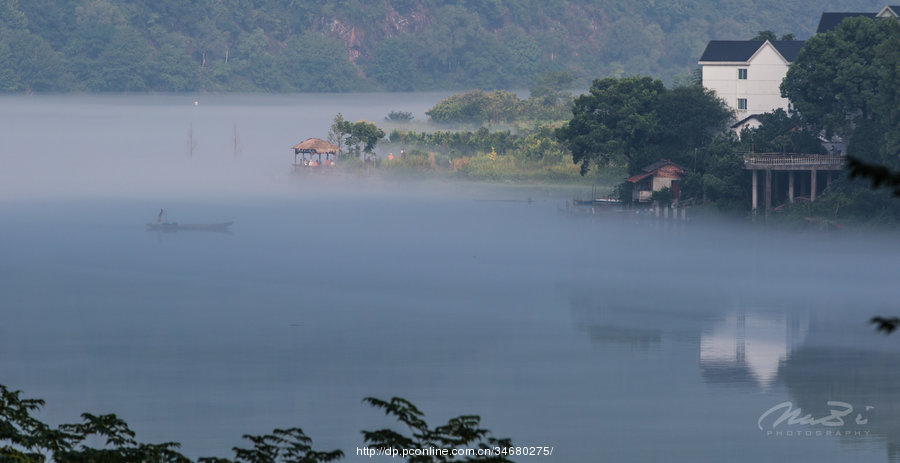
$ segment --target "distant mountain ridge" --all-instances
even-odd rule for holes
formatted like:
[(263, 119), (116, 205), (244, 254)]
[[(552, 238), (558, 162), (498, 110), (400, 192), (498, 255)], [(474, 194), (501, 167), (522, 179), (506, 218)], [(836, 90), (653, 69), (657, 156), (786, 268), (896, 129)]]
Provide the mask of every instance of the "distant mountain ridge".
[(812, 35), (822, 11), (877, 11), (885, 5), (866, 0), (798, 1), (759, 0), (755, 2), (694, 0), (672, 1), (639, 0), (631, 2), (607, 0), (334, 0), (326, 2), (291, 0), (0, 0), (0, 92), (136, 91), (320, 92), (527, 88), (542, 71), (568, 70), (581, 85), (601, 76), (650, 75), (668, 81), (691, 72), (708, 40), (749, 39), (761, 30), (795, 34), (799, 40)]

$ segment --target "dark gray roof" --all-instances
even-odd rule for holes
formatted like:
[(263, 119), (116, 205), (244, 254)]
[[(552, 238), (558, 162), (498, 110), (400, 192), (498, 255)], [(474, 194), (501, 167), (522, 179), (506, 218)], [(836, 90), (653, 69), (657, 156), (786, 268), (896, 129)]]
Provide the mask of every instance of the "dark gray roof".
[[(747, 61), (766, 42), (758, 40), (749, 40), (745, 41), (710, 41), (702, 55), (700, 61), (740, 62)], [(771, 43), (788, 62), (793, 62), (796, 58), (805, 41), (772, 41)]]
[(800, 41), (795, 40), (791, 41), (773, 41), (772, 43), (782, 56), (789, 62), (795, 61), (801, 50), (805, 42), (806, 41)]
[(757, 119), (758, 121), (761, 115), (759, 114), (752, 114), (731, 125), (731, 128), (736, 128), (742, 125), (752, 119)]
[[(862, 17), (875, 18), (878, 13), (852, 12), (839, 12), (835, 13), (827, 12), (823, 12), (816, 32), (819, 33), (828, 32), (836, 27), (845, 19), (851, 17)], [(892, 7), (891, 8), (896, 12), (898, 11)]]
[(641, 169), (645, 172), (652, 172), (664, 166), (668, 165), (672, 165), (682, 170), (682, 171), (686, 171), (685, 168), (667, 159), (662, 159)]

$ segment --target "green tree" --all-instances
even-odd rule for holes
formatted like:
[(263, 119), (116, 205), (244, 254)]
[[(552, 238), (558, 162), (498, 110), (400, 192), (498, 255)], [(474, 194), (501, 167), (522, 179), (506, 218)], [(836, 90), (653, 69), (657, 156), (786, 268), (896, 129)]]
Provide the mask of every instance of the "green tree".
[(153, 58), (152, 62), (155, 72), (148, 73), (147, 80), (150, 89), (158, 91), (172, 91), (181, 92), (194, 90), (198, 87), (197, 76), (197, 67), (185, 50), (168, 41), (157, 47), (152, 54)]
[(482, 123), (491, 122), (496, 123), (513, 121), (520, 113), (521, 101), (515, 93), (504, 91), (485, 92), (480, 90), (473, 90), (459, 94), (455, 94), (440, 101), (426, 112), (432, 121), (442, 123)]
[(703, 147), (722, 134), (729, 122), (733, 120), (734, 114), (724, 101), (718, 98), (714, 91), (705, 88), (700, 85), (677, 86), (659, 95), (658, 112), (661, 122), (651, 141), (659, 147), (658, 151), (670, 159), (687, 165), (687, 156), (693, 149)]
[(574, 163), (580, 164), (582, 175), (588, 171), (592, 163), (607, 163), (621, 158), (631, 163), (647, 146), (652, 135), (657, 131), (660, 120), (656, 111), (659, 96), (666, 91), (662, 82), (647, 77), (596, 79), (587, 94), (579, 97), (575, 100), (572, 119), (556, 131), (555, 135), (572, 153)]
[(287, 48), (277, 59), (279, 74), (283, 75), (283, 79), (290, 88), (296, 91), (307, 92), (343, 92), (353, 90), (355, 86), (357, 71), (347, 59), (347, 51), (339, 40), (324, 34), (308, 32), (287, 41)]
[(897, 34), (900, 27), (894, 19), (876, 20), (863, 17), (853, 17), (845, 20), (835, 29), (823, 34), (817, 34), (808, 40), (791, 66), (781, 86), (782, 95), (790, 100), (805, 122), (825, 131), (829, 135), (835, 134), (850, 138), (854, 127), (864, 120), (871, 119), (879, 98), (880, 64), (875, 51), (892, 36)]
[(391, 110), (385, 118), (386, 121), (394, 122), (407, 123), (414, 119), (412, 112), (397, 110)]
[(344, 454), (341, 450), (327, 451), (317, 451), (312, 449), (312, 440), (299, 428), (290, 428), (288, 429), (275, 429), (272, 434), (260, 436), (244, 435), (243, 437), (253, 443), (253, 448), (249, 449), (234, 447), (235, 459), (231, 460), (222, 458), (199, 458), (197, 463), (314, 463), (335, 461), (343, 458)]
[(762, 31), (759, 31), (756, 36), (755, 36), (750, 40), (766, 40), (773, 41), (777, 40), (776, 34), (770, 30), (766, 30)]
[[(178, 452), (180, 444), (173, 442), (149, 444), (139, 442), (127, 423), (113, 414), (103, 415), (82, 414), (82, 422), (74, 424), (63, 424), (53, 428), (34, 416), (44, 404), (44, 400), (23, 398), (20, 391), (9, 390), (6, 386), (0, 384), (0, 462), (43, 463), (50, 461), (81, 463), (191, 463), (190, 459)], [(409, 429), (411, 436), (406, 436), (391, 429), (362, 431), (366, 443), (371, 449), (421, 450), (461, 448), (486, 450), (507, 449), (512, 446), (511, 440), (492, 438), (490, 431), (479, 427), (481, 418), (476, 415), (463, 415), (449, 420), (447, 424), (431, 429), (425, 421), (423, 413), (413, 404), (402, 398), (394, 397), (389, 402), (369, 397), (363, 401), (395, 418)], [(324, 463), (341, 459), (345, 455), (341, 450), (319, 451), (313, 449), (311, 440), (299, 427), (275, 430), (271, 434), (242, 436), (252, 443), (252, 448), (233, 447), (234, 459), (215, 457), (198, 458), (197, 463)], [(474, 463), (506, 463), (510, 461), (503, 452), (480, 456), (428, 455), (410, 455), (406, 461), (420, 463), (462, 461)], [(90, 447), (92, 442), (102, 442), (102, 447)]]
[[(878, 143), (865, 159), (884, 164), (893, 169), (900, 169), (900, 81), (898, 77), (900, 73), (900, 27), (893, 26), (889, 35), (876, 49), (875, 61), (878, 65), (878, 97), (873, 105), (873, 109), (877, 116), (873, 117), (873, 123), (877, 123), (876, 139)], [(851, 154), (858, 155), (862, 154), (851, 151)], [(856, 140), (854, 144), (860, 141)]]
[(414, 58), (413, 44), (411, 38), (395, 37), (380, 42), (376, 45), (371, 57), (367, 61), (366, 71), (369, 76), (373, 78), (387, 90), (392, 91), (412, 91), (415, 87), (415, 79), (418, 72)]
[(65, 88), (68, 82), (64, 69), (64, 64), (59, 54), (50, 47), (48, 43), (39, 36), (28, 31), (15, 29), (0, 31), (0, 77), (4, 77), (0, 82), (0, 90), (29, 93), (53, 91)]
[(379, 140), (385, 137), (385, 133), (373, 123), (362, 120), (354, 123), (344, 120), (340, 112), (335, 118), (329, 133), (329, 140), (339, 146), (346, 146), (348, 149), (346, 155), (358, 158), (364, 152), (367, 156), (372, 154)]
[(338, 152), (341, 153), (345, 145), (345, 136), (349, 134), (349, 129), (348, 124), (344, 119), (341, 113), (338, 113), (334, 118), (329, 130), (328, 137), (328, 141), (338, 147)]
[(150, 59), (152, 50), (147, 41), (136, 29), (126, 26), (116, 26), (110, 40), (96, 60), (104, 77), (104, 87), (91, 89), (98, 91), (114, 90), (119, 91), (145, 91), (150, 89), (147, 80), (148, 76), (155, 72), (151, 67)]
[(358, 121), (350, 126), (348, 144), (354, 146), (355, 153), (359, 154), (360, 150), (368, 155), (372, 154), (379, 140), (385, 137), (385, 133), (373, 123), (365, 121)]
[[(82, 423), (64, 424), (54, 429), (33, 416), (44, 404), (43, 400), (21, 398), (21, 391), (12, 391), (0, 384), (0, 454), (0, 460), (27, 463), (42, 463), (46, 461), (87, 462), (149, 462), (188, 463), (188, 459), (176, 451), (178, 443), (146, 444), (137, 442), (134, 438), (135, 434), (126, 423), (114, 415), (102, 415), (82, 414)], [(100, 439), (106, 444), (103, 448), (90, 447), (86, 442)]]
[(763, 152), (822, 154), (826, 154), (824, 149), (815, 131), (804, 125), (800, 117), (795, 113), (789, 115), (784, 109), (779, 108), (772, 112), (759, 115), (760, 126), (752, 129), (743, 129), (740, 138), (741, 151)]
[(27, 28), (28, 20), (26, 15), (19, 7), (18, 0), (0, 0), (0, 28), (21, 29)]
[(235, 48), (232, 64), (241, 76), (241, 82), (237, 83), (237, 90), (259, 90), (268, 88), (274, 90), (284, 89), (287, 85), (282, 78), (284, 74), (281, 67), (276, 62), (273, 55), (269, 51), (269, 40), (262, 28), (257, 28), (251, 33), (245, 35)]
[(745, 211), (748, 207), (751, 187), (749, 172), (743, 169), (743, 157), (737, 148), (737, 142), (730, 135), (717, 137), (705, 146), (697, 149), (693, 153), (693, 158), (690, 163), (684, 163), (690, 170), (681, 183), (682, 199), (691, 198), (697, 203), (708, 204), (723, 212)]
[[(384, 429), (373, 431), (362, 431), (365, 441), (370, 449), (429, 449), (474, 448), (481, 449), (508, 448), (513, 445), (509, 439), (498, 439), (491, 436), (488, 430), (479, 427), (480, 417), (476, 415), (463, 415), (449, 420), (446, 424), (432, 429), (427, 424), (421, 411), (414, 405), (405, 399), (394, 397), (389, 401), (368, 397), (363, 401), (376, 408), (383, 410), (386, 415), (394, 417), (411, 432), (408, 436), (391, 429)], [(411, 463), (422, 463), (464, 461), (474, 463), (504, 463), (512, 461), (502, 454), (459, 457), (455, 456), (429, 455), (412, 455), (406, 460)]]
[(535, 79), (534, 84), (530, 90), (530, 98), (534, 99), (543, 105), (555, 105), (562, 99), (568, 99), (571, 95), (563, 91), (571, 88), (574, 83), (574, 76), (568, 71), (559, 70), (546, 72), (539, 74)]

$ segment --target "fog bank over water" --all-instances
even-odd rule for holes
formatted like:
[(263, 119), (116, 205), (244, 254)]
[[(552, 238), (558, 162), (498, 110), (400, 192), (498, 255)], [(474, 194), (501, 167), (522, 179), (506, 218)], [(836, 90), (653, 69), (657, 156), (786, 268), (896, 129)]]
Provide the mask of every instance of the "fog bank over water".
[[(391, 110), (409, 111), (420, 121), (426, 120), (425, 111), (447, 94), (441, 93), (404, 94), (209, 95), (73, 96), (8, 96), (0, 98), (0, 135), (4, 141), (0, 153), (0, 200), (29, 199), (70, 199), (74, 197), (119, 197), (142, 198), (165, 197), (229, 197), (290, 194), (297, 186), (290, 177), (290, 165), (293, 159), (292, 145), (311, 137), (326, 138), (333, 117), (339, 112), (349, 121), (364, 119), (381, 124)], [(195, 146), (191, 154), (189, 140), (192, 136)]]
[[(180, 441), (189, 456), (228, 456), (241, 437), (299, 425), (321, 450), (343, 449), (354, 462), (361, 431), (390, 425), (381, 413), (359, 403), (366, 396), (407, 398), (424, 411), (432, 427), (460, 414), (480, 414), (485, 427), (519, 445), (555, 446), (551, 461), (881, 461), (900, 458), (900, 408), (896, 406), (900, 337), (876, 335), (867, 320), (874, 315), (900, 316), (900, 238), (882, 234), (784, 232), (742, 223), (657, 221), (628, 214), (568, 215), (560, 212), (572, 189), (423, 181), (397, 183), (375, 177), (291, 175), (292, 143), (324, 134), (334, 114), (377, 120), (392, 109), (413, 110), (394, 95), (202, 97), (156, 97), (21, 97), (4, 99), (2, 135), (12, 141), (0, 150), (0, 383), (48, 401), (41, 416), (52, 423), (74, 422), (82, 412), (119, 414), (148, 442)], [(859, 437), (778, 437), (767, 433), (824, 429), (759, 419), (772, 406), (786, 402), (818, 417), (829, 416), (828, 401), (847, 402), (869, 419), (865, 425), (847, 417), (845, 430), (867, 432)], [(163, 206), (172, 221), (207, 223), (234, 220), (229, 233), (146, 231), (145, 226)], [(187, 127), (192, 121), (199, 142), (193, 158), (187, 158)], [(231, 137), (237, 118), (242, 152), (234, 159)]]

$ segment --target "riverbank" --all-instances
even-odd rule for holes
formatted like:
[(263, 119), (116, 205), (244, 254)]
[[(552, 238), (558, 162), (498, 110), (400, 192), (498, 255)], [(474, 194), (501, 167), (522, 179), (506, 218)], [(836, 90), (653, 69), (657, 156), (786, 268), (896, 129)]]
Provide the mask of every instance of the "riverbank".
[(428, 156), (410, 156), (404, 159), (397, 157), (390, 159), (379, 159), (374, 168), (357, 159), (345, 159), (338, 163), (338, 172), (354, 174), (379, 175), (386, 178), (468, 180), (487, 183), (510, 184), (574, 185), (581, 186), (599, 185), (611, 193), (613, 188), (624, 180), (627, 173), (624, 167), (613, 167), (601, 169), (593, 168), (585, 175), (581, 175), (579, 166), (567, 162), (545, 163), (538, 161), (523, 161), (510, 155), (497, 156), (493, 158), (489, 155), (479, 155), (467, 157), (450, 158), (432, 155)]

